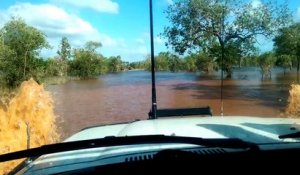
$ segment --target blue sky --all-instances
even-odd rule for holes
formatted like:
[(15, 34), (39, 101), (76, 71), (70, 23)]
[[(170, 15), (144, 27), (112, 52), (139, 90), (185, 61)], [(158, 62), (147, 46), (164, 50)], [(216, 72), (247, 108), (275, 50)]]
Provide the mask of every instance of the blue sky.
[[(71, 44), (74, 48), (83, 46), (86, 41), (92, 40), (101, 42), (104, 46), (99, 50), (104, 56), (121, 55), (122, 59), (126, 61), (134, 61), (143, 60), (146, 55), (150, 53), (149, 32), (149, 19), (148, 0), (16, 0), (1, 0), (0, 7), (0, 27), (13, 16), (20, 16), (29, 24), (43, 31), (47, 36), (48, 42), (52, 45), (52, 49), (42, 51), (42, 56), (55, 56), (60, 39), (64, 36), (68, 37)], [(163, 12), (168, 5), (172, 4), (172, 0), (153, 0), (154, 14), (155, 53), (167, 50), (164, 45), (164, 41), (158, 35), (168, 23)], [(294, 19), (300, 22), (300, 1), (296, 0), (289, 0), (289, 6), (294, 13)], [(272, 42), (259, 39), (259, 46), (263, 51), (272, 49)], [(253, 4), (260, 3), (260, 0), (251, 0)]]

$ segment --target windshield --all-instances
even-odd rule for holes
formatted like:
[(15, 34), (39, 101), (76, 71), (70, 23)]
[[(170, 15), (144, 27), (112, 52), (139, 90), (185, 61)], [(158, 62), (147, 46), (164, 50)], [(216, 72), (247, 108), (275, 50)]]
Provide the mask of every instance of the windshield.
[[(177, 136), (187, 136), (209, 138), (237, 138), (256, 143), (280, 142), (278, 135), (287, 134), (298, 131), (299, 126), (297, 118), (300, 114), (300, 87), (299, 83), (300, 55), (300, 1), (285, 1), (243, 0), (238, 2), (231, 0), (212, 1), (206, 0), (153, 0), (153, 31), (150, 29), (149, 0), (132, 0), (128, 1), (116, 0), (85, 1), (57, 0), (15, 0), (0, 2), (0, 154), (7, 153), (59, 142), (101, 138), (108, 136), (149, 135), (159, 134)], [(162, 113), (161, 109), (209, 107), (207, 111), (211, 112), (189, 118), (178, 120), (174, 118), (157, 119), (157, 125), (146, 123), (154, 114), (153, 105), (157, 105), (157, 116)], [(20, 161), (0, 163), (0, 175), (17, 165)], [(153, 80), (151, 76), (151, 58), (155, 58), (155, 86), (151, 87)], [(151, 48), (151, 32), (154, 47)], [(101, 129), (93, 127), (107, 125)]]

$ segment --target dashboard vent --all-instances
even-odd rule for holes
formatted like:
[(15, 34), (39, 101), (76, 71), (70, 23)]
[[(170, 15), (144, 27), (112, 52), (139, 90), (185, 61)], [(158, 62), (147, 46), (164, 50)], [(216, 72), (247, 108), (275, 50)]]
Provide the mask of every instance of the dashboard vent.
[(223, 154), (227, 152), (228, 151), (223, 150), (225, 149), (217, 148), (212, 148), (210, 149), (200, 149), (190, 150), (190, 152), (201, 155), (205, 155), (218, 154)]
[(149, 160), (153, 159), (153, 154), (145, 154), (141, 155), (128, 157), (125, 158), (125, 162), (134, 162), (138, 161)]
[[(195, 154), (202, 155), (207, 155), (218, 154), (222, 154), (227, 153), (227, 151), (221, 148), (199, 148), (195, 149), (184, 150)], [(154, 155), (157, 153), (150, 154), (152, 153), (149, 153), (145, 154), (141, 154), (134, 156), (129, 156), (125, 158), (125, 162), (136, 162), (141, 161), (150, 160), (154, 159)]]

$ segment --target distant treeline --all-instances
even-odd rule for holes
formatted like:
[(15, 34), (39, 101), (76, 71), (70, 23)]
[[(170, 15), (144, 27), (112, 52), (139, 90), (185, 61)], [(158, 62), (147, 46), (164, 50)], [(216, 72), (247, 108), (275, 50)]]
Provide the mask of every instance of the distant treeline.
[[(195, 72), (203, 72), (209, 74), (213, 72), (221, 69), (221, 63), (219, 59), (203, 52), (198, 54), (194, 53), (186, 56), (180, 56), (173, 54), (169, 52), (161, 52), (155, 57), (156, 71), (167, 71), (176, 72), (180, 71)], [(293, 67), (297, 67), (298, 63), (296, 57), (291, 55), (279, 55), (275, 52), (265, 52), (267, 53), (249, 55), (244, 57), (237, 53), (231, 53), (231, 63), (225, 63), (224, 67), (228, 66), (232, 67), (260, 67), (261, 71), (263, 77), (267, 77), (271, 76), (271, 69), (275, 66), (283, 68), (284, 73)], [(130, 63), (129, 69), (138, 69), (151, 70), (151, 64), (150, 55), (143, 61), (141, 61)]]
[(40, 55), (40, 49), (51, 48), (51, 47), (47, 41), (44, 33), (33, 27), (26, 24), (24, 20), (17, 18), (13, 18), (0, 29), (0, 85), (3, 87), (8, 87), (10, 88), (17, 87), (22, 81), (27, 80), (32, 77), (37, 81), (41, 83), (48, 77), (57, 77), (74, 76), (82, 79), (95, 77), (108, 72), (118, 72), (129, 68), (129, 63), (122, 61), (120, 56), (105, 57), (96, 50), (102, 46), (100, 42), (92, 41), (86, 43), (84, 47), (80, 48), (72, 48), (66, 37), (62, 37), (56, 57), (50, 58), (42, 58)]
[[(290, 70), (295, 66), (299, 75), (300, 69), (300, 23), (291, 23), (289, 26), (278, 28), (276, 33), (273, 37), (273, 50), (265, 53), (260, 53), (259, 50), (252, 41), (236, 40), (232, 40), (222, 47), (215, 40), (211, 40), (203, 47), (200, 50), (183, 54), (185, 56), (178, 56), (183, 53), (178, 51), (173, 53), (167, 52), (161, 52), (156, 57), (156, 71), (184, 71), (197, 72), (199, 71), (209, 73), (219, 70), (223, 68), (227, 77), (230, 78), (235, 67), (246, 67), (251, 66), (260, 67), (261, 71), (262, 79), (271, 78), (271, 70), (274, 66), (281, 67), (284, 73), (288, 70)], [(132, 67), (135, 68), (150, 70), (150, 60), (149, 56), (143, 61), (135, 63), (131, 63)], [(185, 43), (178, 42), (178, 47)], [(224, 55), (223, 66), (222, 63), (222, 53)], [(188, 49), (186, 45), (184, 49)], [(170, 41), (170, 36), (167, 35)]]
[[(122, 61), (120, 56), (105, 57), (97, 51), (102, 47), (101, 42), (95, 41), (90, 41), (80, 48), (72, 48), (67, 37), (62, 37), (56, 56), (51, 58), (42, 58), (39, 50), (51, 47), (47, 41), (45, 34), (33, 27), (26, 24), (24, 20), (17, 18), (13, 18), (0, 29), (0, 85), (7, 87), (16, 87), (23, 81), (32, 77), (36, 80), (41, 83), (50, 77), (76, 77), (82, 79), (93, 78), (111, 72), (117, 72), (134, 69), (139, 69), (150, 70), (151, 65), (150, 56), (148, 56), (142, 61), (129, 63)], [(297, 67), (298, 72), (300, 68), (300, 24), (296, 23), (288, 27), (281, 28), (274, 38), (274, 49), (273, 51), (260, 54), (253, 44), (241, 43), (237, 41), (229, 42), (224, 48), (224, 53), (219, 44), (213, 41), (203, 49), (197, 52), (185, 54), (180, 56), (178, 54), (167, 52), (162, 52), (155, 56), (156, 64), (156, 71), (173, 71), (171, 72), (184, 71), (195, 72), (200, 71), (208, 73), (219, 70), (222, 66), (229, 79), (231, 75), (234, 67), (252, 66), (256, 66), (261, 68), (262, 77), (271, 77), (271, 69), (275, 66), (279, 66), (283, 68), (284, 72), (293, 67)], [(221, 55), (223, 52), (225, 60), (222, 65)]]

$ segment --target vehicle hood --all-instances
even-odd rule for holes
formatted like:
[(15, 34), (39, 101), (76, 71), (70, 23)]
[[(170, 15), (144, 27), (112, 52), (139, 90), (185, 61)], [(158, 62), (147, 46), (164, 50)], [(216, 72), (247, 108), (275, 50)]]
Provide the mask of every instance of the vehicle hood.
[(278, 136), (295, 132), (300, 131), (300, 119), (284, 118), (270, 118), (248, 117), (237, 116), (235, 117), (227, 117), (216, 116), (212, 117), (191, 117), (187, 118), (183, 117), (177, 118), (166, 118), (151, 120), (134, 121), (129, 123), (101, 126), (97, 126), (84, 129), (65, 140), (66, 141), (73, 141), (90, 139), (103, 138), (109, 136), (125, 136), (148, 135), (162, 135), (183, 136), (209, 138), (239, 138), (246, 141), (257, 143), (269, 143), (295, 140), (293, 139), (279, 139)]
[[(136, 121), (127, 123), (92, 127), (84, 129), (65, 140), (65, 142), (101, 138), (112, 136), (125, 136), (148, 135), (161, 135), (184, 136), (208, 138), (239, 138), (245, 141), (257, 143), (271, 143), (300, 141), (296, 139), (279, 139), (277, 136), (296, 132), (300, 130), (300, 119), (278, 118), (265, 118), (243, 117), (221, 117), (215, 116), (213, 117), (200, 117), (178, 118), (169, 118), (150, 120)], [(137, 145), (110, 147), (104, 147), (87, 149), (43, 155), (27, 165), (18, 174), (32, 175), (43, 174), (54, 174), (77, 169), (120, 162), (128, 160), (138, 152), (138, 155), (149, 156), (151, 151), (173, 148), (180, 148), (194, 145), (178, 144), (165, 145), (163, 144), (147, 144), (143, 145)]]

